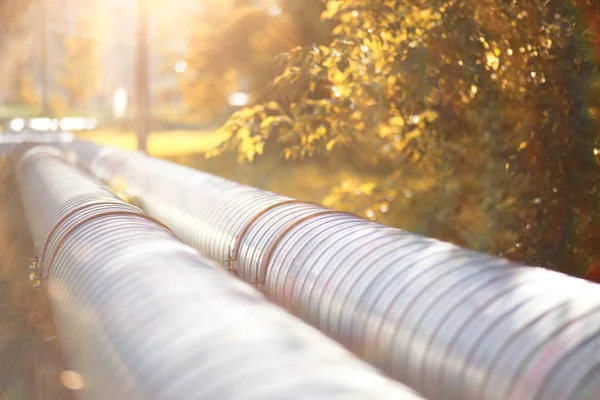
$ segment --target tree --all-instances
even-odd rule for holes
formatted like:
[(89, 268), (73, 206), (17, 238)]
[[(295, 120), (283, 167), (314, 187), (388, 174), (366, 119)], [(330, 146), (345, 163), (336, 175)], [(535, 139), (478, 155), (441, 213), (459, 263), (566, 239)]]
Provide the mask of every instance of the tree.
[[(0, 69), (2, 76), (0, 79), (0, 87), (5, 91), (10, 92), (7, 97), (9, 102), (18, 103), (28, 103), (31, 98), (29, 91), (33, 83), (31, 77), (27, 75), (26, 71), (22, 70), (24, 66), (23, 60), (24, 58), (20, 50), (16, 50), (17, 56), (14, 57), (15, 50), (7, 46), (10, 44), (16, 45), (25, 35), (25, 25), (23, 22), (29, 8), (29, 0), (0, 0), (0, 51), (3, 51), (3, 57), (0, 61)], [(11, 70), (15, 70), (14, 79), (11, 75)], [(9, 52), (9, 58), (5, 55)]]
[(63, 60), (63, 67), (57, 77), (57, 80), (63, 89), (67, 105), (72, 108), (85, 107), (87, 103), (97, 91), (98, 87), (99, 62), (97, 53), (98, 49), (98, 45), (97, 40), (77, 33), (91, 31), (86, 23), (81, 22), (73, 34), (64, 36), (63, 41), (64, 49)]
[[(581, 11), (584, 15), (588, 28), (588, 33), (592, 41), (592, 44), (595, 50), (595, 57), (596, 65), (600, 66), (600, 3), (592, 0), (577, 0), (577, 3), (581, 9)], [(592, 100), (592, 110), (590, 110), (596, 120), (600, 120), (600, 98), (598, 97)]]
[(269, 82), (281, 72), (280, 66), (272, 62), (276, 55), (290, 48), (315, 42), (326, 42), (329, 31), (327, 24), (321, 23), (318, 17), (323, 10), (323, 2), (319, 0), (296, 1), (292, 0), (259, 2), (244, 0), (229, 0), (225, 1), (206, 1), (200, 14), (191, 40), (189, 53), (187, 57), (188, 69), (182, 76), (181, 88), (185, 104), (192, 115), (200, 119), (208, 119), (229, 110), (228, 98), (231, 93), (237, 91), (247, 91), (255, 101), (261, 101), (269, 95)]
[(575, 1), (539, 0), (520, 2), (509, 0), (372, 0), (329, 0), (322, 19), (335, 25), (330, 44), (294, 48), (284, 55), (285, 69), (274, 81), (272, 99), (235, 113), (222, 128), (232, 137), (213, 156), (226, 149), (236, 149), (250, 161), (268, 145), (282, 147), (285, 159), (333, 157), (350, 160), (364, 174), (343, 181), (323, 200), (326, 205), (358, 212), (370, 218), (390, 221), (406, 228), (461, 244), (581, 275), (593, 260), (598, 260), (600, 249), (592, 242), (600, 236), (600, 172), (598, 131), (590, 114), (590, 98), (597, 98), (598, 76), (593, 60), (590, 36)]
[(14, 29), (19, 28), (19, 23), (21, 20), (21, 16), (23, 16), (27, 10), (31, 0), (0, 0), (0, 35), (11, 33)]
[(11, 102), (16, 105), (26, 106), (33, 107), (38, 104), (37, 96), (36, 95), (32, 76), (27, 73), (25, 69), (21, 69), (17, 71), (13, 81), (13, 90), (14, 90)]
[(33, 79), (27, 68), (30, 61), (30, 57), (22, 54), (17, 54), (16, 61), (10, 79), (10, 92), (7, 100), (8, 104), (19, 106), (26, 106), (31, 107), (37, 105), (37, 97), (35, 93), (35, 89)]

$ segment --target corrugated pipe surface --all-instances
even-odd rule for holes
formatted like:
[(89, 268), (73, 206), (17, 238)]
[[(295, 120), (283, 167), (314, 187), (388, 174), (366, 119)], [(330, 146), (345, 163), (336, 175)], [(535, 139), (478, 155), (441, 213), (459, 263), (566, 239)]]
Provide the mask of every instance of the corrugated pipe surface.
[(27, 217), (34, 240), (39, 244), (42, 272), (54, 319), (71, 368), (83, 377), (82, 397), (92, 399), (353, 399), (421, 399), (410, 390), (385, 377), (325, 336), (269, 302), (251, 287), (235, 279), (176, 238), (167, 229), (136, 208), (121, 201), (52, 153), (52, 149), (37, 147), (24, 152), (18, 168), (18, 179)]
[(344, 344), (365, 359), (427, 396), (438, 399), (498, 400), (600, 400), (600, 286), (543, 269), (523, 266), (365, 220), (355, 216), (276, 195), (140, 154), (99, 147), (90, 143), (78, 141), (68, 145), (72, 160), (80, 163), (105, 182), (121, 182), (121, 189), (137, 198), (148, 213), (166, 224), (185, 241), (265, 292), (267, 296)]

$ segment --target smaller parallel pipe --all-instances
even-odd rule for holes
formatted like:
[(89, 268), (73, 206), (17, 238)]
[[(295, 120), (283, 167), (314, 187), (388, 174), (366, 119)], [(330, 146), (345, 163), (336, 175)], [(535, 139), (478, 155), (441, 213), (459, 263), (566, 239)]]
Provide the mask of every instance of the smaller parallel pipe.
[(36, 147), (23, 152), (17, 170), (18, 181), (30, 230), (41, 251), (41, 265), (44, 282), (60, 341), (64, 348), (71, 368), (82, 376), (85, 385), (81, 394), (85, 399), (309, 399), (316, 398), (399, 399), (416, 400), (422, 397), (386, 378), (323, 335), (267, 301), (256, 291), (232, 277), (173, 236), (170, 230), (135, 207), (123, 202), (60, 158), (61, 154), (50, 148)]

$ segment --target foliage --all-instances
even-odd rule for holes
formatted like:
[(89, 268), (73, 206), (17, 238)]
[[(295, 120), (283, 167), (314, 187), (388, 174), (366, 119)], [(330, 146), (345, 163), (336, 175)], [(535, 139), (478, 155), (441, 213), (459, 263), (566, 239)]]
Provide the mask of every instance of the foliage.
[[(0, 33), (10, 33), (17, 28), (21, 28), (19, 25), (22, 16), (30, 5), (31, 0), (0, 0)], [(2, 40), (1, 36), (0, 40)]]
[[(63, 37), (64, 54), (62, 71), (57, 75), (57, 80), (63, 90), (66, 97), (66, 104), (62, 108), (71, 107), (84, 107), (96, 92), (98, 87), (99, 62), (98, 57), (98, 42), (92, 39), (74, 34)], [(82, 23), (84, 27), (83, 32), (90, 29)]]
[(271, 62), (275, 56), (291, 47), (319, 42), (324, 42), (328, 39), (329, 27), (318, 20), (324, 3), (320, 0), (249, 1), (245, 0), (209, 0), (203, 2), (202, 11), (197, 20), (186, 59), (188, 66), (186, 73), (182, 74), (181, 87), (184, 101), (191, 117), (197, 120), (205, 120), (229, 111), (228, 96), (235, 91), (247, 91), (255, 101), (261, 101), (270, 94), (268, 82), (281, 71), (280, 66)]
[[(580, 275), (599, 254), (592, 238), (599, 238), (600, 171), (598, 130), (590, 116), (591, 102), (600, 100), (598, 74), (592, 62), (591, 39), (574, 1), (452, 0), (329, 0), (322, 18), (335, 24), (330, 44), (297, 47), (284, 54), (285, 70), (274, 79), (272, 100), (235, 113), (222, 129), (230, 135), (230, 140), (210, 156), (232, 148), (249, 161), (271, 144), (281, 148), (286, 160), (339, 156), (370, 176), (365, 182), (360, 175), (341, 182), (324, 200), (326, 205), (356, 212), (464, 245), (504, 255)], [(420, 216), (411, 220), (406, 214)]]
[[(577, 0), (577, 2), (585, 19), (588, 29), (587, 31), (590, 37), (595, 55), (596, 65), (600, 65), (600, 2), (592, 0)], [(600, 101), (596, 101), (591, 104), (592, 108), (590, 111), (597, 120), (600, 120)]]
[(11, 82), (11, 90), (12, 92), (8, 103), (13, 105), (26, 106), (30, 107), (35, 106), (38, 102), (33, 81), (33, 77), (28, 73), (25, 60), (15, 68), (15, 74)]

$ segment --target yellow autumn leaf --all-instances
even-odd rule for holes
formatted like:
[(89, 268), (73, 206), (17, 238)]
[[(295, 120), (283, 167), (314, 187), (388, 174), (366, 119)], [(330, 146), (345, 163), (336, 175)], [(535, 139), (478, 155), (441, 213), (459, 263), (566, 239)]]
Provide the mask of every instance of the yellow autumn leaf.
[(438, 114), (436, 111), (431, 110), (427, 110), (420, 114), (419, 119), (422, 121), (426, 121), (431, 122), (437, 119), (439, 115)]
[(519, 152), (520, 151), (526, 148), (528, 144), (526, 141), (522, 141), (524, 142), (521, 142), (518, 148)]
[(332, 83), (337, 84), (344, 82), (346, 79), (346, 74), (342, 72), (337, 69), (333, 70), (329, 70), (329, 78)]
[(267, 117), (261, 121), (260, 126), (261, 130), (269, 128), (276, 120), (276, 117), (272, 116), (268, 116), (270, 117)]
[(426, 20), (430, 18), (432, 11), (431, 9), (425, 9), (421, 11), (420, 12), (420, 17), (424, 20)]
[(262, 141), (259, 141), (255, 144), (255, 148), (254, 149), (257, 154), (262, 155), (264, 150), (264, 145)]
[(414, 139), (419, 137), (421, 134), (421, 130), (419, 129), (415, 129), (405, 135), (404, 140), (407, 142)]
[(250, 131), (249, 128), (245, 127), (241, 127), (237, 132), (237, 137), (242, 140), (248, 139), (250, 135)]
[(392, 118), (391, 118), (389, 122), (390, 125), (395, 126), (403, 126), (405, 125), (405, 121), (404, 120), (401, 116), (396, 116)]
[(331, 51), (328, 47), (321, 45), (319, 45), (318, 48), (323, 54), (327, 56)]
[(280, 109), (279, 105), (277, 102), (273, 101), (269, 101), (266, 105), (266, 109), (275, 111)]
[(335, 139), (333, 139), (329, 141), (326, 146), (327, 151), (331, 151), (334, 146), (337, 142), (337, 140)]
[(380, 127), (379, 132), (379, 136), (382, 138), (389, 136), (393, 133), (393, 129), (389, 126), (388, 125), (384, 125)]
[(375, 187), (376, 187), (376, 183), (372, 182), (368, 182), (368, 183), (361, 184), (358, 188), (362, 194), (366, 195), (370, 195), (372, 194)]

